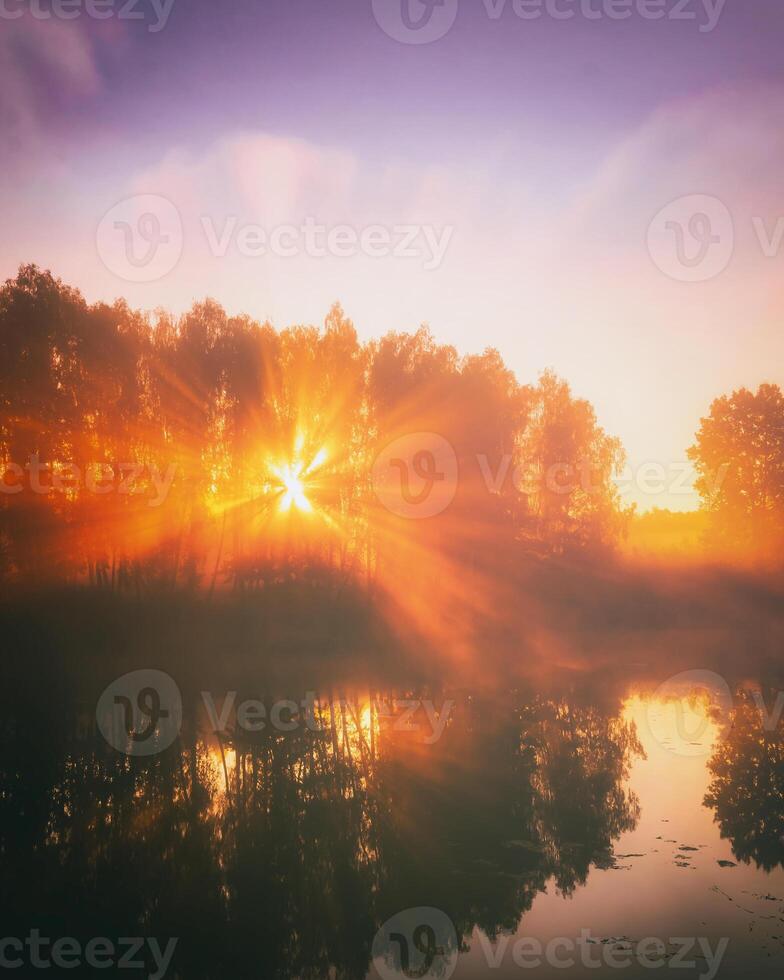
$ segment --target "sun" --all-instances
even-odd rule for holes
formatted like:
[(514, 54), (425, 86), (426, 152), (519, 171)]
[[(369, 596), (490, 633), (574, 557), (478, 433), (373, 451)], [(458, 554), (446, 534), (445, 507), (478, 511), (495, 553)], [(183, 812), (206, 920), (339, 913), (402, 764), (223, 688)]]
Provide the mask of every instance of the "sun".
[(312, 512), (312, 506), (307, 497), (305, 483), (303, 479), (303, 465), (294, 463), (282, 466), (277, 473), (281, 483), (283, 492), (281, 496), (279, 506), (281, 511), (286, 512), (293, 508), (303, 512)]
[(313, 507), (307, 495), (307, 488), (313, 474), (324, 462), (326, 458), (326, 451), (322, 448), (307, 465), (299, 459), (273, 467), (273, 472), (277, 480), (280, 493), (279, 508), (280, 512), (289, 512), (295, 510), (305, 513), (313, 512)]

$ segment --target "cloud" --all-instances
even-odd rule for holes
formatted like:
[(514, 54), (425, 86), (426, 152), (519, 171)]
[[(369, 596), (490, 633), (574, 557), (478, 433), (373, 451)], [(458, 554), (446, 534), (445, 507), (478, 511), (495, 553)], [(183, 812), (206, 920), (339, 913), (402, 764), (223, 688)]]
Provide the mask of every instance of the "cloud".
[(236, 214), (243, 223), (258, 222), (271, 226), (282, 223), (301, 222), (309, 215), (325, 220), (329, 215), (347, 217), (359, 169), (358, 159), (349, 151), (316, 145), (307, 141), (262, 133), (241, 133), (222, 138), (200, 153), (191, 153), (181, 149), (171, 150), (159, 163), (132, 178), (133, 193), (155, 193), (170, 197), (185, 213), (223, 215)]
[(784, 87), (777, 84), (753, 84), (717, 88), (661, 106), (610, 151), (599, 169), (584, 186), (568, 215), (568, 220), (587, 228), (601, 226), (608, 242), (621, 245), (640, 241), (648, 222), (664, 205), (679, 197), (701, 193), (717, 197), (728, 207), (736, 220), (748, 225), (753, 214), (775, 216), (781, 207), (784, 178), (778, 162), (784, 151)]
[(63, 106), (88, 98), (99, 91), (101, 81), (96, 59), (95, 44), (81, 22), (52, 19), (44, 21), (24, 17), (5, 21), (0, 32), (0, 119), (4, 133), (2, 156), (6, 162), (15, 160), (22, 162), (28, 154), (47, 146), (47, 124), (61, 112)]

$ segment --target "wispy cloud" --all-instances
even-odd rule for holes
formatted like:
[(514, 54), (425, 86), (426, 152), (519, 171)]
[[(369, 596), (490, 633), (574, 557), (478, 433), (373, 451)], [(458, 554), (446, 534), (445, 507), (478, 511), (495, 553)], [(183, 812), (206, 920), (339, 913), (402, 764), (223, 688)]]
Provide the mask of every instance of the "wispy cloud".
[(61, 112), (63, 105), (92, 97), (101, 89), (101, 78), (96, 57), (96, 39), (104, 37), (103, 33), (89, 32), (82, 22), (53, 19), (45, 21), (24, 17), (4, 21), (0, 35), (0, 116), (4, 133), (2, 154), (6, 161), (24, 158), (25, 153), (45, 145), (47, 124)]

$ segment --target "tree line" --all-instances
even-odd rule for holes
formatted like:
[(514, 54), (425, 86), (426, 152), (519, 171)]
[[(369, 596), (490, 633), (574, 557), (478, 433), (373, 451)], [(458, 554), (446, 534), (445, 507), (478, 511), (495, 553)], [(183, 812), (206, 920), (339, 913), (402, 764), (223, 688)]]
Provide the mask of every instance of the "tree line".
[[(437, 344), (426, 327), (362, 344), (338, 304), (331, 309), (322, 328), (296, 325), (280, 331), (245, 316), (230, 316), (212, 299), (197, 304), (182, 317), (135, 312), (124, 302), (88, 305), (79, 292), (34, 266), (25, 266), (0, 291), (0, 452), (5, 462), (1, 532), (4, 573), (90, 578), (94, 583), (118, 586), (140, 575), (177, 581), (248, 580), (285, 560), (375, 575), (393, 517), (382, 509), (372, 489), (372, 462), (387, 443), (412, 432), (436, 432), (453, 447), (460, 471), (459, 487), (444, 522), (499, 532), (545, 550), (610, 546), (624, 517), (612, 479), (624, 459), (620, 443), (603, 432), (589, 403), (573, 397), (567, 384), (548, 371), (535, 386), (519, 384), (495, 350), (461, 358), (452, 346)], [(279, 469), (297, 459), (316, 516), (283, 522), (274, 503), (287, 490)], [(549, 492), (545, 482), (552, 465), (584, 467), (587, 459), (593, 477), (587, 490), (576, 479), (573, 492)], [(488, 490), (476, 461), (482, 456), (495, 473), (505, 460), (526, 462), (526, 485), (509, 478), (499, 489)], [(423, 535), (420, 521), (415, 532), (398, 518), (392, 536)], [(320, 456), (318, 471), (303, 473)]]
[[(336, 303), (321, 326), (297, 325), (280, 330), (244, 315), (230, 316), (213, 299), (198, 303), (182, 316), (134, 311), (125, 302), (88, 304), (77, 290), (30, 264), (0, 289), (0, 461), (4, 464), (0, 500), (0, 574), (4, 578), (85, 581), (114, 590), (159, 584), (258, 589), (275, 580), (339, 573), (372, 583), (387, 570), (427, 554), (446, 555), (451, 569), (486, 567), (495, 554), (604, 554), (619, 542), (631, 517), (613, 481), (626, 461), (620, 441), (604, 432), (590, 403), (573, 395), (568, 384), (547, 370), (536, 384), (520, 384), (494, 348), (468, 357), (436, 341), (426, 327), (361, 343), (353, 325)], [(770, 539), (782, 531), (784, 399), (779, 388), (767, 384), (755, 395), (744, 391), (715, 403), (692, 449), (707, 509), (716, 515), (717, 534)], [(425, 520), (408, 520), (384, 506), (374, 485), (374, 463), (389, 444), (417, 433), (436, 433), (454, 453), (456, 479), (448, 507)], [(724, 479), (716, 481), (717, 470), (729, 463)]]

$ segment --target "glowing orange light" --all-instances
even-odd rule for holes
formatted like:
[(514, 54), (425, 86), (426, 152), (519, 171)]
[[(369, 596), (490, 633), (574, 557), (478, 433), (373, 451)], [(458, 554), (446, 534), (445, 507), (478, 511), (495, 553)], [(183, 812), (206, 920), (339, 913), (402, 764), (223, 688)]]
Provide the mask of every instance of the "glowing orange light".
[(322, 448), (307, 466), (302, 462), (298, 460), (272, 468), (273, 472), (278, 480), (282, 491), (279, 504), (280, 512), (288, 512), (293, 508), (305, 513), (310, 513), (313, 509), (312, 505), (307, 496), (307, 488), (308, 480), (313, 471), (323, 464), (326, 458), (326, 451)]
[(287, 464), (274, 471), (280, 482), (283, 492), (280, 498), (279, 507), (282, 512), (289, 512), (292, 508), (305, 512), (310, 512), (312, 507), (305, 493), (305, 485), (302, 478), (302, 464)]

